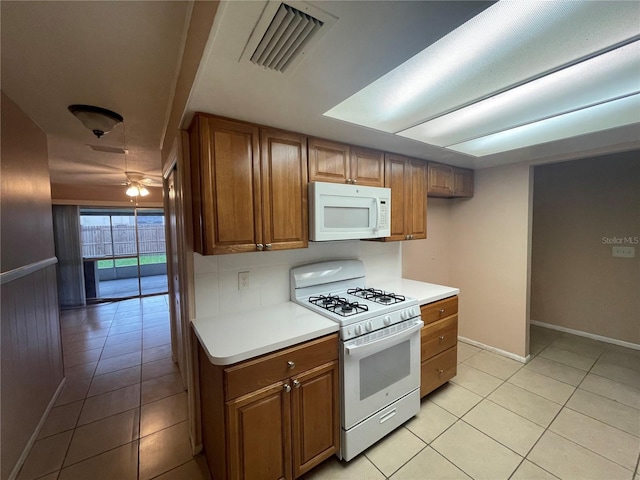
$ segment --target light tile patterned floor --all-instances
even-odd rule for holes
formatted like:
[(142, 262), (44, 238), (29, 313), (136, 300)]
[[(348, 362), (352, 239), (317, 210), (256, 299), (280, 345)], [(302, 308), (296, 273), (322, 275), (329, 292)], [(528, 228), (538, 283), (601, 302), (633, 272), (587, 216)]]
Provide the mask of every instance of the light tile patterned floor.
[(71, 480), (182, 479), (209, 479), (208, 469), (202, 456), (192, 457), (187, 422), (187, 398), (177, 366), (171, 361), (170, 332), (167, 299), (165, 295), (104, 304), (61, 312), (61, 323), (66, 383), (17, 479)]
[[(542, 328), (531, 327), (531, 353), (534, 358), (526, 365), (460, 342), (458, 349), (458, 376), (423, 400), (419, 415), (348, 463), (332, 458), (304, 476), (306, 480), (331, 479), (365, 480), (492, 479), (529, 480), (562, 479), (640, 480), (637, 470), (640, 451), (640, 352)], [(197, 480), (210, 478), (203, 456), (191, 457), (188, 438), (186, 394), (183, 390), (178, 372), (170, 357), (170, 339), (166, 296), (160, 296), (71, 311), (62, 313), (63, 342), (68, 382), (18, 478), (23, 479), (128, 479)]]

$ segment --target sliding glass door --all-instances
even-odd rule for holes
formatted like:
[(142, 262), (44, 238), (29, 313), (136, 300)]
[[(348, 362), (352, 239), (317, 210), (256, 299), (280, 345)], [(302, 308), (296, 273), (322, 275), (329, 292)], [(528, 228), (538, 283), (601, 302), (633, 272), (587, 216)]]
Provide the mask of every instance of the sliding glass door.
[(82, 244), (87, 301), (99, 301), (167, 293), (167, 285), (164, 216), (162, 209), (128, 208), (116, 209), (82, 208), (80, 212), (81, 238)]

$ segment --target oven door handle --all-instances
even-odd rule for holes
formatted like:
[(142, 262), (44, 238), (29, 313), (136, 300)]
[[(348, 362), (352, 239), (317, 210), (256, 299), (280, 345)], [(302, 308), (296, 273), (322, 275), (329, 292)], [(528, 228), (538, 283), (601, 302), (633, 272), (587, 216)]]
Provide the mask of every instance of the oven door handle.
[(376, 351), (379, 351), (382, 344), (386, 347), (389, 347), (401, 342), (418, 331), (424, 326), (424, 322), (421, 320), (417, 320), (413, 326), (394, 334), (387, 336), (375, 341), (362, 345), (349, 345), (345, 346), (348, 355), (353, 356), (363, 356)]

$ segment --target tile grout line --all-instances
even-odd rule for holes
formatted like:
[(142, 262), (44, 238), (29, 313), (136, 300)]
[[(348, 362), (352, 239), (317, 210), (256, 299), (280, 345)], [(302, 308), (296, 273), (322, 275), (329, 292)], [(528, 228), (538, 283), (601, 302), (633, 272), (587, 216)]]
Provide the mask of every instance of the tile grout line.
[[(567, 405), (568, 403), (578, 390), (580, 385), (582, 384), (595, 365), (608, 349), (608, 346), (598, 357), (594, 362), (578, 385), (574, 387), (574, 391), (572, 393), (564, 403), (536, 441), (529, 450), (524, 458), (540, 468), (546, 471), (543, 467), (534, 462), (530, 459), (528, 457), (540, 440), (548, 431), (594, 454), (625, 469), (629, 470), (617, 462), (608, 458), (603, 455), (573, 441), (556, 432), (549, 430), (552, 425), (565, 408), (572, 411), (585, 416), (593, 420), (598, 421), (613, 428), (618, 428), (590, 416), (572, 409)], [(546, 349), (550, 344), (543, 348), (540, 353)], [(633, 478), (634, 472), (632, 472), (632, 480)]]

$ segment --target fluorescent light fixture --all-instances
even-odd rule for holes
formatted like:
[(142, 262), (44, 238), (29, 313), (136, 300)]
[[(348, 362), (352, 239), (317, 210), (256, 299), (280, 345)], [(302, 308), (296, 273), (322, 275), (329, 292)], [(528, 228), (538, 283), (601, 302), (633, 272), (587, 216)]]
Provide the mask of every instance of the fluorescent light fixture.
[(399, 135), (423, 142), (443, 147), (551, 117), (640, 92), (640, 40), (519, 86), (515, 88), (398, 133)]
[(538, 144), (595, 132), (640, 122), (640, 93), (631, 96), (575, 111), (496, 133), (446, 147), (452, 150), (462, 153), (475, 156), (483, 156)]
[(444, 147), (470, 140), (630, 95), (640, 91), (640, 33), (637, 20), (640, 16), (640, 2), (632, 1), (499, 1), (404, 63), (326, 112), (326, 116)]

